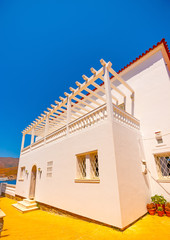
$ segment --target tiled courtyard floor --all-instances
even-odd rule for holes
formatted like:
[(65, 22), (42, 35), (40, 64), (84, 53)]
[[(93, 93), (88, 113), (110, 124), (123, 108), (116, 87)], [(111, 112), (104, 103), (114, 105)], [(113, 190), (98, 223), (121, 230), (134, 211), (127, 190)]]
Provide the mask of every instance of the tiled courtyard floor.
[(10, 205), (16, 201), (6, 198), (0, 198), (0, 207), (6, 214), (4, 226), (4, 230), (2, 232), (2, 239), (11, 240), (30, 240), (39, 239), (43, 240), (45, 239), (54, 240), (111, 240), (124, 239), (131, 240), (135, 239), (136, 240), (140, 239), (145, 240), (155, 240), (159, 239), (170, 240), (170, 218), (166, 217), (167, 216), (162, 217), (154, 216), (147, 215), (127, 229), (123, 233), (117, 230), (81, 220), (79, 220), (69, 217), (54, 214), (39, 210), (28, 213), (23, 214), (19, 212)]

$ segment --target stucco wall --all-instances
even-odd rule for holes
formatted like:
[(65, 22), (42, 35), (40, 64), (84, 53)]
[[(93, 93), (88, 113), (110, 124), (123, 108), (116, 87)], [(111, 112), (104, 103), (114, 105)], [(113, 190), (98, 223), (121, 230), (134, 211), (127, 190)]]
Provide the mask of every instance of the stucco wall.
[[(73, 135), (62, 139), (56, 142), (50, 143), (41, 148), (22, 155), (20, 159), (19, 168), (25, 166), (29, 173), (28, 176), (24, 175), (24, 181), (17, 181), (16, 194), (26, 197), (29, 197), (29, 190), (31, 170), (32, 166), (35, 164), (42, 169), (42, 176), (38, 173), (37, 178), (35, 199), (38, 201), (90, 218), (116, 226), (121, 228), (120, 204), (117, 186), (117, 176), (115, 164), (113, 140), (111, 127), (107, 120), (102, 123)], [(86, 152), (98, 149), (99, 165), (100, 183), (75, 183), (76, 171), (76, 154)], [(46, 177), (47, 161), (53, 161), (53, 178), (48, 178)]]
[(142, 161), (141, 136), (139, 131), (131, 129), (128, 127), (118, 123), (114, 123), (113, 128), (113, 132), (115, 147), (116, 165), (118, 177), (118, 183), (120, 199), (121, 212), (122, 224), (122, 228), (128, 225), (146, 213), (146, 205), (149, 200), (150, 195), (149, 186), (149, 181), (147, 175), (142, 173)]
[[(122, 76), (129, 84), (133, 88), (135, 92), (135, 97), (133, 105), (129, 97), (127, 98), (126, 105), (126, 110), (129, 112), (134, 112), (135, 117), (136, 117), (140, 120), (141, 128), (141, 132), (143, 140), (144, 150), (144, 157), (147, 162), (147, 166), (149, 170), (149, 175), (151, 190), (151, 195), (158, 194), (163, 194), (169, 202), (170, 200), (170, 183), (161, 183), (157, 182), (158, 176), (155, 161), (153, 154), (156, 152), (170, 152), (170, 80), (170, 76), (161, 53), (161, 51), (151, 57), (146, 61), (127, 74)], [(155, 138), (155, 132), (161, 131), (163, 138), (163, 144), (158, 144)], [(128, 90), (126, 94), (130, 94)]]
[[(34, 164), (42, 169), (42, 174), (37, 174), (36, 192), (35, 196), (36, 200), (68, 211), (122, 228), (130, 223), (146, 212), (146, 202), (149, 201), (149, 187), (152, 194), (163, 194), (170, 202), (170, 183), (161, 183), (157, 182), (158, 178), (155, 161), (153, 155), (155, 152), (166, 151), (170, 151), (170, 80), (161, 52), (159, 52), (153, 56), (130, 72), (123, 77), (135, 91), (135, 99), (131, 100), (129, 91), (122, 86), (118, 86), (127, 94), (126, 103), (126, 110), (140, 120), (142, 138), (137, 130), (133, 130), (126, 127), (119, 123), (114, 122), (113, 125), (107, 120), (95, 125), (90, 128), (61, 139), (25, 154), (21, 155), (19, 167), (25, 166), (29, 174), (24, 176), (24, 181), (17, 181), (16, 194), (26, 197), (29, 197), (29, 187), (30, 183), (31, 169)], [(75, 183), (76, 169), (76, 154), (91, 151), (98, 150), (99, 160), (100, 183)], [(47, 161), (53, 161), (53, 178), (46, 178)], [(147, 176), (142, 175), (140, 161), (146, 159), (149, 172)], [(162, 131), (163, 137), (163, 145), (158, 145), (153, 134), (157, 131)]]

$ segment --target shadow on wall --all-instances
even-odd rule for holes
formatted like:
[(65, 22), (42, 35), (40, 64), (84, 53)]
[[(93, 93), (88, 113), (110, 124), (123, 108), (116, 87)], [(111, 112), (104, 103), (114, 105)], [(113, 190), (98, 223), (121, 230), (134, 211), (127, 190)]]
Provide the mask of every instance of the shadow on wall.
[(169, 195), (170, 195), (170, 192), (167, 191), (166, 188), (163, 187), (159, 181), (158, 183), (158, 180), (153, 177), (150, 170), (147, 168), (147, 170), (149, 173), (151, 177), (163, 190)]

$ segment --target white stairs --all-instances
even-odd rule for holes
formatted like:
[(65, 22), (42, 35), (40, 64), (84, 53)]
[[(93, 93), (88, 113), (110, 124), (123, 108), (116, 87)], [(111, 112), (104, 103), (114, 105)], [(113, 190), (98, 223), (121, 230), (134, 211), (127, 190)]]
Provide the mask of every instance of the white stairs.
[(39, 206), (38, 208), (37, 204), (35, 200), (26, 199), (23, 199), (23, 201), (20, 201), (14, 204), (11, 205), (21, 212), (24, 213), (39, 209)]

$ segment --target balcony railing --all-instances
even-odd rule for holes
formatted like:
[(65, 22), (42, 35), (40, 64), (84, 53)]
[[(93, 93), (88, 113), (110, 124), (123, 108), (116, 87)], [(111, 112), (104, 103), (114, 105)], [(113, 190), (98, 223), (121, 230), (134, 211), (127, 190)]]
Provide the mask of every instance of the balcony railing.
[(105, 104), (100, 107), (81, 117), (76, 120), (71, 122), (68, 126), (69, 126), (69, 133), (73, 133), (79, 131), (80, 131), (91, 126), (92, 126), (102, 120), (106, 119), (107, 117), (106, 104)]
[[(106, 104), (103, 105), (77, 119), (73, 121), (68, 124), (68, 128), (67, 130), (67, 126), (60, 128), (44, 137), (41, 138), (31, 145), (26, 147), (22, 150), (22, 154), (38, 148), (46, 144), (61, 138), (63, 138), (68, 135), (67, 134), (71, 135), (82, 130), (90, 127), (106, 119), (107, 115)], [(140, 127), (140, 122), (134, 117), (117, 106), (113, 104), (113, 108), (114, 120), (128, 126), (129, 127), (137, 129), (141, 128)]]
[(113, 108), (114, 118), (115, 120), (129, 126), (130, 127), (138, 129), (140, 129), (140, 121), (134, 117), (130, 114), (121, 109), (117, 106), (113, 104)]

